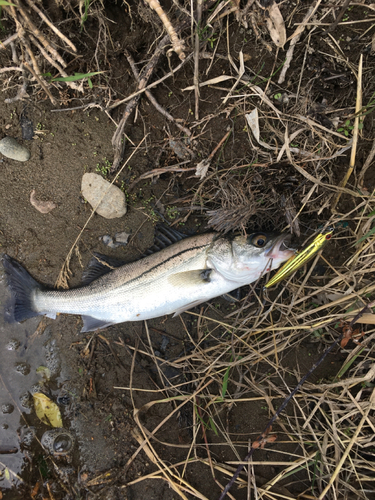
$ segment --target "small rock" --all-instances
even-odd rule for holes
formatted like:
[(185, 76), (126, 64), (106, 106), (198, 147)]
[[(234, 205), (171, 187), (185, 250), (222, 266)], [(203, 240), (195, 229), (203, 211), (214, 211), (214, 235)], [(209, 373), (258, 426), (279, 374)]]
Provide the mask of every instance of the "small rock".
[(122, 245), (125, 246), (128, 242), (128, 240), (130, 235), (131, 234), (124, 231), (125, 232), (120, 232), (115, 234), (115, 242), (118, 246)]
[(18, 143), (14, 138), (10, 137), (4, 137), (0, 142), (0, 151), (5, 157), (19, 161), (28, 161), (30, 157), (30, 153), (28, 149), (22, 145), (18, 144)]
[[(109, 219), (121, 217), (126, 213), (126, 207), (125, 194), (117, 187), (111, 184), (100, 176), (94, 173), (87, 173), (83, 175), (81, 188), (83, 197), (87, 200), (96, 212), (103, 217)], [(102, 200), (98, 208), (96, 208), (101, 199)]]
[(101, 239), (105, 245), (111, 248), (117, 248), (117, 245), (114, 244), (113, 238), (109, 235), (105, 235), (102, 237), (98, 239)]
[(124, 230), (124, 232), (120, 232), (115, 234), (114, 238), (113, 238), (109, 235), (105, 235), (100, 238), (103, 242), (104, 244), (113, 249), (114, 249), (120, 246), (126, 246), (130, 233), (126, 233)]

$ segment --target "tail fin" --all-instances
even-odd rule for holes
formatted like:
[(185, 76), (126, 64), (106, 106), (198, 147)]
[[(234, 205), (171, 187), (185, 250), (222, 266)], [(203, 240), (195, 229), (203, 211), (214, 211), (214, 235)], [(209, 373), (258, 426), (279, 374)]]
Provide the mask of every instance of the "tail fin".
[(32, 292), (37, 289), (41, 289), (41, 285), (38, 284), (20, 264), (8, 255), (3, 255), (3, 264), (7, 279), (7, 282), (11, 290), (13, 302), (13, 314), (14, 320), (18, 322), (40, 315), (40, 313), (35, 311), (33, 308)]

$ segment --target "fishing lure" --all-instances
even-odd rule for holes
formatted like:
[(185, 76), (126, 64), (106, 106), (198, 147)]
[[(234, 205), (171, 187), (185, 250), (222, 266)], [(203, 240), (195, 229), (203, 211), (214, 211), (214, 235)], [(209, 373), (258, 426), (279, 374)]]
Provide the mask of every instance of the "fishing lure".
[(267, 289), (271, 287), (290, 276), (294, 272), (304, 265), (322, 249), (326, 242), (331, 239), (333, 232), (333, 228), (330, 228), (326, 231), (319, 233), (309, 245), (301, 250), (296, 252), (296, 254), (290, 258), (268, 282), (265, 286)]

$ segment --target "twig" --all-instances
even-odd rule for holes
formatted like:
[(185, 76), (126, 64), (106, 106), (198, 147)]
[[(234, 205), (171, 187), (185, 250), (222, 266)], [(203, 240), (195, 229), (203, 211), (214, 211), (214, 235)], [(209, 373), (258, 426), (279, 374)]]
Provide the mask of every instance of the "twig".
[(349, 5), (351, 0), (345, 0), (345, 1), (341, 10), (336, 19), (330, 26), (327, 31), (330, 32), (334, 31), (341, 20), (345, 12)]
[(50, 99), (52, 103), (52, 104), (56, 105), (57, 103), (56, 99), (53, 97), (46, 84), (45, 83), (39, 76), (31, 67), (28, 63), (25, 62), (23, 63), (25, 67), (34, 77), (38, 83), (39, 83)]
[[(235, 473), (221, 494), (218, 500), (223, 500), (229, 490), (233, 485), (239, 476), (239, 475), (253, 454), (255, 449), (257, 449), (262, 441), (263, 437), (267, 435), (273, 424), (284, 409), (285, 409), (289, 402), (299, 390), (308, 378), (323, 361), (326, 357), (343, 338), (343, 334), (340, 334), (338, 337), (313, 365), (307, 373), (302, 378), (294, 389), (287, 397), (267, 424), (263, 432), (253, 444), (249, 452), (245, 458), (242, 464), (240, 464)], [(372, 302), (361, 309), (357, 315), (353, 318), (349, 324), (349, 326), (353, 326), (358, 319), (375, 303)], [(372, 400), (375, 396), (375, 390), (374, 388), (370, 401), (366, 415), (367, 418), (368, 413), (372, 407)], [(351, 439), (351, 446), (349, 446), (345, 453), (345, 459), (349, 452), (354, 441)], [(319, 500), (323, 500), (323, 495), (320, 495)], [(329, 483), (325, 491), (332, 485)], [(340, 461), (340, 469), (343, 462)], [(335, 469), (339, 472), (339, 466)]]
[(0, 70), (0, 74), (8, 71), (21, 71), (22, 73), (23, 69), (21, 67), (17, 67), (15, 66), (13, 67), (9, 67), (1, 68)]
[[(191, 131), (187, 128), (179, 124), (174, 117), (167, 112), (157, 101), (149, 90), (145, 90), (146, 96), (158, 111), (170, 121), (174, 123), (177, 127), (189, 137), (192, 135)], [(140, 76), (134, 60), (129, 52), (125, 49), (124, 53), (132, 70), (137, 81), (139, 83)]]
[(16, 40), (19, 36), (19, 34), (18, 32), (14, 34), (10, 36), (10, 37), (3, 41), (0, 41), (0, 49), (3, 48), (4, 48), (9, 44), (10, 44)]
[(22, 6), (18, 0), (15, 0), (17, 4), (17, 8), (23, 17), (27, 27), (36, 37), (51, 54), (63, 67), (66, 67), (67, 65), (60, 55), (58, 53), (55, 48), (51, 45), (41, 32), (34, 24), (28, 14)]
[[(127, 105), (122, 118), (112, 138), (112, 145), (114, 149), (114, 160), (111, 168), (110, 173), (116, 172), (122, 159), (126, 142), (122, 143), (125, 126), (128, 119), (135, 108), (140, 98), (140, 92), (138, 92), (130, 101)], [(138, 91), (142, 90), (144, 91), (148, 81), (152, 74), (158, 62), (161, 55), (169, 40), (169, 36), (167, 34), (161, 41), (155, 51), (149, 62), (142, 71), (138, 85)]]
[[(340, 187), (345, 187), (354, 169), (355, 163), (356, 152), (357, 148), (359, 131), (359, 122), (360, 118), (359, 114), (362, 107), (362, 76), (363, 56), (361, 53), (358, 69), (357, 95), (356, 104), (356, 114), (354, 123), (353, 138), (353, 143), (352, 147), (349, 167), (344, 178), (343, 179), (340, 184)], [(339, 192), (334, 199), (331, 208), (332, 212), (335, 213), (337, 204), (342, 194)]]
[(167, 74), (163, 76), (163, 77), (152, 83), (146, 87), (139, 89), (135, 92), (129, 96), (121, 100), (115, 102), (106, 108), (107, 111), (110, 111), (123, 104), (130, 101), (137, 96), (138, 96), (150, 89), (157, 87), (161, 83), (172, 76), (184, 66), (186, 62), (192, 58), (194, 54), (190, 54), (189, 56), (175, 68)]
[(38, 13), (38, 14), (45, 23), (63, 40), (74, 52), (78, 52), (74, 44), (63, 34), (58, 30), (55, 26), (35, 4), (32, 0), (26, 0), (29, 5), (34, 11)]
[(174, 28), (168, 18), (168, 17), (161, 6), (158, 0), (145, 0), (149, 5), (157, 14), (163, 23), (164, 26), (172, 43), (173, 50), (176, 52), (181, 60), (184, 60), (186, 56), (183, 50), (184, 48), (184, 42), (180, 40)]
[(227, 139), (232, 131), (233, 130), (229, 130), (219, 142), (215, 148), (213, 150), (208, 157), (197, 164), (196, 169), (196, 176), (200, 177), (201, 181), (206, 175), (209, 167), (214, 156), (218, 150), (223, 144)]
[[(122, 144), (122, 138), (125, 126), (127, 121), (138, 102), (140, 94), (152, 87), (150, 85), (146, 90), (146, 85), (154, 70), (164, 49), (167, 45), (169, 40), (169, 35), (166, 35), (160, 42), (149, 62), (140, 74), (140, 80), (137, 92), (107, 109), (112, 109), (121, 103), (127, 101), (129, 101), (122, 118), (115, 133), (112, 138), (112, 145), (114, 149), (114, 159), (111, 171), (112, 173), (117, 170), (122, 159), (124, 148), (124, 144)], [(204, 8), (209, 9), (214, 4), (214, 0), (210, 0), (205, 3)], [(186, 22), (183, 22), (175, 31), (181, 31), (186, 27)], [(188, 58), (187, 58), (178, 67), (179, 69), (182, 65)], [(152, 85), (156, 86), (162, 79)], [(163, 79), (167, 78), (171, 75), (166, 75)]]
[[(94, 215), (96, 210), (106, 195), (108, 190), (104, 193), (88, 218), (82, 229), (75, 240), (68, 253), (66, 257), (55, 284), (56, 287), (69, 288), (67, 278), (69, 275), (69, 266), (72, 255), (75, 248), (83, 233), (90, 221)], [(122, 167), (111, 182), (111, 187), (127, 164), (130, 159), (138, 150), (146, 138), (146, 135), (135, 149), (127, 161)]]
[[(194, 59), (194, 75), (193, 79), (195, 90), (194, 88), (195, 98), (195, 119), (199, 121), (199, 100), (200, 96), (199, 83), (199, 46), (200, 42), (198, 29), (201, 27), (202, 11), (202, 0), (197, 0), (197, 23), (195, 27), (195, 36)], [(192, 27), (194, 27), (194, 19), (192, 14)]]
[(364, 176), (367, 170), (370, 166), (374, 158), (375, 154), (375, 138), (373, 141), (372, 147), (368, 156), (366, 160), (358, 177), (357, 186), (362, 189), (363, 185)]
[(351, 439), (349, 444), (346, 448), (338, 464), (330, 479), (328, 484), (320, 495), (318, 500), (323, 500), (326, 494), (329, 490), (333, 484), (352, 448), (355, 443), (360, 432), (368, 417), (370, 411), (374, 409), (375, 401), (375, 388), (373, 388), (367, 408)]
[(194, 170), (196, 169), (196, 167), (186, 168), (181, 168), (181, 165), (185, 164), (190, 163), (190, 160), (179, 163), (178, 165), (174, 165), (165, 167), (160, 167), (152, 170), (145, 173), (140, 176), (129, 185), (129, 191), (141, 180), (154, 177), (159, 176), (165, 173), (172, 172), (177, 172), (182, 173)]
[[(62, 77), (67, 77), (69, 76), (64, 70), (43, 48), (38, 42), (36, 38), (31, 34), (29, 34), (31, 40), (34, 44), (40, 51), (44, 58), (53, 66), (54, 66)], [(80, 86), (76, 83), (74, 82), (66, 81), (65, 83), (71, 88), (75, 90), (80, 90)]]
[(285, 80), (286, 73), (290, 66), (293, 57), (294, 49), (302, 34), (309, 20), (318, 7), (322, 0), (317, 0), (315, 7), (310, 7), (307, 12), (300, 26), (298, 26), (293, 35), (290, 37), (291, 41), (286, 55), (286, 60), (283, 67), (278, 80), (278, 84), (282, 84)]

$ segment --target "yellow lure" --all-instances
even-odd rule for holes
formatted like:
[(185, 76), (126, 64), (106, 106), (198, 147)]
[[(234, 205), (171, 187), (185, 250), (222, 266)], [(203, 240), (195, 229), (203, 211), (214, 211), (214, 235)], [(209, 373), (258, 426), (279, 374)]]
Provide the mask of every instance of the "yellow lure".
[(333, 229), (329, 229), (329, 230), (323, 233), (318, 234), (314, 239), (308, 246), (301, 250), (296, 252), (296, 255), (292, 256), (280, 269), (268, 282), (265, 286), (267, 289), (271, 287), (290, 276), (290, 275), (301, 267), (317, 254), (317, 253), (325, 244), (325, 243), (331, 239), (333, 233)]

